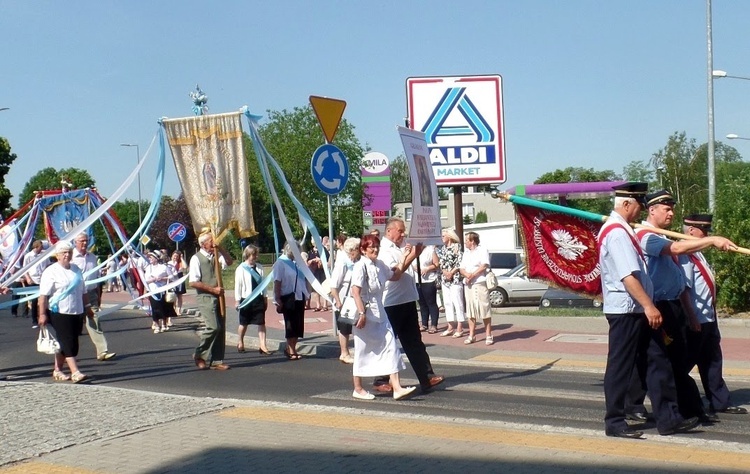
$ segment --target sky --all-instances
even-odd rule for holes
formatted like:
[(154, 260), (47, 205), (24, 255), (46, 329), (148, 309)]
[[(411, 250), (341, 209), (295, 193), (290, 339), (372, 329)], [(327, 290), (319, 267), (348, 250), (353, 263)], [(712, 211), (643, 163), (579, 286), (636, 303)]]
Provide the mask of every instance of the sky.
[[(192, 116), (190, 94), (198, 83), (208, 96), (209, 113), (233, 112), (244, 105), (257, 114), (306, 106), (311, 94), (346, 100), (345, 119), (352, 124), (361, 143), (392, 158), (404, 152), (395, 128), (406, 116), (406, 82), (407, 77), (500, 74), (503, 79), (507, 180), (500, 188), (531, 183), (543, 173), (571, 166), (621, 172), (631, 161), (647, 161), (678, 131), (703, 144), (708, 138), (706, 0), (463, 0), (360, 1), (356, 0), (225, 0), (212, 2), (188, 0), (80, 0), (75, 2), (0, 0), (0, 109), (0, 135), (8, 139), (17, 158), (5, 179), (15, 206), (25, 183), (43, 167), (87, 169), (104, 197), (114, 192), (137, 164), (136, 148), (121, 147), (122, 143), (138, 144), (143, 156), (158, 131), (157, 119)], [(750, 1), (712, 0), (714, 68), (750, 78)], [(714, 81), (716, 139), (735, 146), (743, 156), (750, 156), (750, 141), (723, 139), (729, 132), (750, 138), (750, 81), (726, 78)], [(154, 191), (157, 158), (156, 145), (147, 156), (141, 176), (142, 196), (148, 200)], [(173, 164), (168, 160), (164, 193), (175, 197), (181, 193)], [(135, 183), (123, 197), (136, 200), (139, 194)], [(309, 156), (300, 158), (309, 167)]]

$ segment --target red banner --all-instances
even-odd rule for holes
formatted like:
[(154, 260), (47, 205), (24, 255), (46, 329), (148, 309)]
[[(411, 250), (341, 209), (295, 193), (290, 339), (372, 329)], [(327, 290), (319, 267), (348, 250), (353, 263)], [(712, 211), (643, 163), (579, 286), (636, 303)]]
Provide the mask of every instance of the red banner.
[(601, 296), (600, 266), (598, 260), (597, 235), (602, 224), (570, 215), (523, 205), (515, 204), (516, 211), (525, 251), (528, 277), (547, 281), (553, 286), (594, 297)]

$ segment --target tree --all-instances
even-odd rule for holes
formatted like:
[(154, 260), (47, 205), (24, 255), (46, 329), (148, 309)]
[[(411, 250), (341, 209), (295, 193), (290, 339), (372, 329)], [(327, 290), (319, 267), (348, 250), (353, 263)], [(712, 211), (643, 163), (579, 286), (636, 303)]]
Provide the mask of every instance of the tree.
[(65, 177), (69, 182), (73, 184), (72, 189), (81, 189), (89, 187), (95, 187), (95, 181), (86, 170), (75, 168), (57, 169), (50, 167), (41, 170), (29, 179), (23, 189), (19, 197), (19, 207), (23, 206), (27, 202), (34, 198), (35, 191), (58, 190), (62, 187), (61, 180)]
[(17, 155), (11, 152), (11, 146), (7, 139), (0, 137), (0, 214), (7, 216), (13, 212), (11, 204), (11, 199), (12, 195), (5, 185), (5, 179), (10, 169), (10, 167), (16, 159)]
[[(176, 248), (176, 244), (168, 237), (168, 229), (171, 224), (178, 222), (186, 226), (187, 230), (187, 234), (184, 240), (179, 244), (180, 248), (192, 250), (197, 247), (197, 243), (196, 236), (194, 232), (193, 225), (186, 203), (181, 194), (177, 199), (167, 196), (162, 197), (158, 212), (148, 232), (151, 241), (148, 245), (149, 248), (171, 250)], [(226, 243), (222, 240), (222, 244), (226, 249)]]
[[(618, 181), (622, 179), (612, 170), (596, 171), (591, 168), (569, 167), (561, 170), (560, 169), (544, 174), (537, 179), (533, 184), (570, 183)], [(609, 198), (602, 198), (598, 199), (584, 199), (567, 201), (566, 205), (570, 207), (600, 214), (607, 215), (611, 212), (612, 205)]]
[(404, 155), (402, 154), (390, 162), (391, 175), (390, 179), (391, 191), (391, 203), (404, 202), (411, 202), (412, 195), (410, 175), (408, 165)]
[[(268, 122), (259, 127), (259, 131), (264, 144), (284, 172), (287, 181), (298, 199), (311, 216), (321, 234), (328, 234), (327, 197), (313, 182), (309, 164), (314, 151), (325, 142), (320, 127), (310, 106), (290, 110), (268, 111)], [(351, 235), (359, 235), (362, 230), (362, 206), (363, 190), (360, 168), (365, 151), (354, 134), (354, 127), (344, 118), (339, 127), (334, 144), (344, 152), (349, 164), (349, 180), (347, 186), (335, 199), (337, 204), (335, 213), (334, 234), (344, 230)], [(271, 209), (272, 201), (260, 174), (258, 163), (250, 139), (246, 135), (245, 143), (255, 227), (259, 234), (256, 238), (257, 245), (266, 251), (274, 250), (272, 216)], [(290, 199), (286, 196), (274, 175), (275, 187), (296, 237), (302, 237), (301, 225), (296, 220), (296, 213)], [(273, 214), (278, 220), (278, 213), (273, 208)]]
[(487, 223), (488, 221), (488, 216), (486, 212), (484, 211), (478, 211), (476, 215), (476, 218), (475, 223), (478, 224), (483, 223)]
[(647, 163), (641, 160), (642, 161), (634, 161), (625, 166), (623, 170), (623, 179), (628, 181), (637, 182), (644, 182), (649, 184), (649, 189), (652, 189), (658, 186), (658, 181), (654, 181), (654, 172)]

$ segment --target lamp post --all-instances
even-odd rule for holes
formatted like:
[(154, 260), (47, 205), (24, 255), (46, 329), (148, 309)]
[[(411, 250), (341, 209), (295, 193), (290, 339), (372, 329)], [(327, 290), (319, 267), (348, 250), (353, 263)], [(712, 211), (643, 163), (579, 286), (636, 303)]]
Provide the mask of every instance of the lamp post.
[(708, 167), (708, 204), (709, 212), (714, 213), (715, 207), (716, 180), (715, 173), (715, 139), (713, 81), (714, 76), (713, 63), (712, 28), (712, 11), (711, 0), (706, 0), (707, 12), (707, 76), (708, 128), (707, 157)]
[(712, 77), (717, 78), (730, 78), (737, 79), (746, 80), (750, 81), (750, 77), (749, 77), (730, 75), (725, 71), (721, 70), (713, 70), (712, 73)]
[[(138, 202), (139, 222), (139, 226), (142, 221), (141, 200), (141, 189), (140, 170), (137, 177), (138, 181)], [(128, 147), (135, 147), (137, 154), (137, 164), (140, 164), (140, 159), (139, 144), (132, 144), (124, 143), (119, 146)]]
[(736, 134), (730, 134), (726, 135), (727, 140), (728, 139), (733, 139), (746, 140), (750, 141), (750, 138), (740, 136)]

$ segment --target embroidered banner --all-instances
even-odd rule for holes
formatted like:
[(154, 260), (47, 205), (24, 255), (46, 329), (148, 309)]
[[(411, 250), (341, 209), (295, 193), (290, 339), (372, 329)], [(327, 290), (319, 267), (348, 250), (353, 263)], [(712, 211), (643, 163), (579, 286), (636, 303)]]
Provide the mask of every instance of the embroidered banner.
[[(45, 195), (39, 199), (37, 204), (43, 212), (45, 232), (50, 243), (54, 244), (63, 236), (67, 234), (87, 218), (91, 212), (91, 205), (88, 188), (69, 191), (63, 191), (58, 194)], [(93, 228), (86, 229), (89, 236), (89, 247), (95, 246)]]
[(547, 281), (553, 286), (594, 297), (601, 296), (600, 267), (598, 261), (598, 254), (596, 237), (602, 224), (571, 215), (524, 205), (514, 204), (525, 251), (528, 277)]
[(185, 200), (197, 235), (205, 227), (212, 229), (218, 244), (229, 229), (235, 229), (241, 238), (250, 237), (257, 234), (254, 225), (246, 160), (244, 156), (240, 112), (227, 114), (198, 116), (179, 119), (163, 119), (163, 123)]

